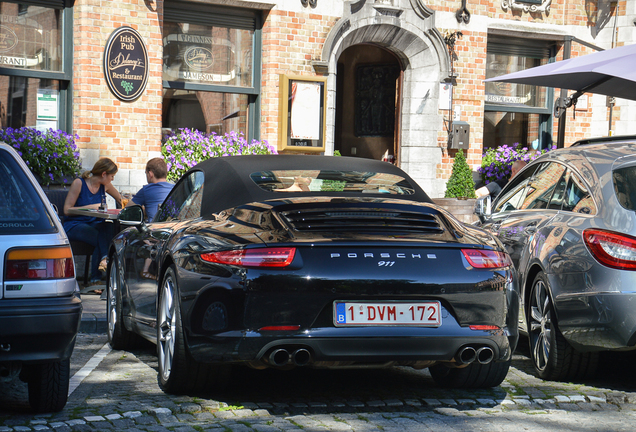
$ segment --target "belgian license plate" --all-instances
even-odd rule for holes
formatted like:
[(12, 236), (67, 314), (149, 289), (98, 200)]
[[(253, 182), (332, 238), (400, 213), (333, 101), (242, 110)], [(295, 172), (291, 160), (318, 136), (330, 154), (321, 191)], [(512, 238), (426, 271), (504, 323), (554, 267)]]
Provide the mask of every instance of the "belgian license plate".
[(343, 302), (336, 301), (334, 304), (334, 322), (336, 326), (388, 326), (392, 325), (407, 326), (426, 326), (437, 327), (441, 325), (441, 306), (439, 302)]

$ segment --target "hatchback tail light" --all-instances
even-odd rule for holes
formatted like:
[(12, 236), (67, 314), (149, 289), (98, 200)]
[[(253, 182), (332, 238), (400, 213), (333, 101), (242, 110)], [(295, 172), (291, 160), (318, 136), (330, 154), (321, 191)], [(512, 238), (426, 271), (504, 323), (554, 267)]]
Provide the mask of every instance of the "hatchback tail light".
[(512, 265), (512, 261), (507, 253), (497, 251), (481, 249), (461, 249), (462, 253), (467, 261), (473, 268), (482, 269), (489, 269), (504, 268)]
[(5, 271), (5, 280), (29, 280), (52, 279), (62, 279), (75, 277), (73, 258), (70, 246), (65, 247), (45, 248), (35, 248), (13, 249), (7, 252)]
[(594, 229), (586, 229), (583, 233), (583, 238), (585, 243), (593, 257), (602, 264), (611, 268), (625, 270), (636, 270), (636, 238), (628, 235), (610, 231)]
[(201, 254), (201, 259), (208, 262), (231, 265), (235, 265), (247, 267), (285, 267), (291, 264), (295, 256), (296, 248), (290, 247), (276, 247), (274, 248), (266, 248), (246, 249), (216, 252)]

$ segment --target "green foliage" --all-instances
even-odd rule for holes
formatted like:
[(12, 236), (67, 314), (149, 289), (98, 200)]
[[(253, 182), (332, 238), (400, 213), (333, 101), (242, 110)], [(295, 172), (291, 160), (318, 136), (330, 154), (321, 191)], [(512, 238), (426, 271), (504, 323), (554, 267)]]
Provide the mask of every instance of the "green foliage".
[(472, 172), (466, 160), (462, 150), (459, 150), (454, 159), (452, 171), (451, 175), (447, 183), (445, 198), (476, 198), (474, 181), (472, 177)]
[(321, 191), (343, 191), (345, 186), (346, 186), (346, 181), (330, 180), (324, 179), (321, 185)]

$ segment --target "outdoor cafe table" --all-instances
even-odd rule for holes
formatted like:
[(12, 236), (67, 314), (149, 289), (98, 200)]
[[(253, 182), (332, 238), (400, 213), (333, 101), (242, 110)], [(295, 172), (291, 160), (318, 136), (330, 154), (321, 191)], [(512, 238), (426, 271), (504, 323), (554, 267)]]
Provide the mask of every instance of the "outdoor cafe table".
[(115, 234), (120, 231), (120, 225), (118, 217), (121, 209), (111, 209), (103, 210), (84, 208), (72, 208), (67, 211), (67, 214), (72, 215), (87, 216), (99, 218), (109, 221), (114, 223)]

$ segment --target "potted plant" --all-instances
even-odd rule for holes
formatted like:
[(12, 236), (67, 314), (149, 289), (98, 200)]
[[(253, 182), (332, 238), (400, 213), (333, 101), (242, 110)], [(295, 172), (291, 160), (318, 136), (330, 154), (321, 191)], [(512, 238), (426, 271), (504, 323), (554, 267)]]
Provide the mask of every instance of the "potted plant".
[(8, 128), (0, 130), (0, 140), (15, 148), (42, 186), (59, 185), (69, 185), (78, 175), (81, 169), (79, 153), (75, 143), (76, 136), (70, 135), (60, 130), (48, 129), (43, 131), (28, 127), (23, 127), (18, 129)]
[(517, 143), (512, 146), (502, 145), (496, 148), (489, 148), (482, 156), (482, 162), (478, 172), (484, 185), (510, 176), (512, 164), (517, 160), (521, 160), (528, 163), (545, 153), (557, 147), (555, 146), (543, 150), (535, 151), (531, 151)]
[(277, 150), (266, 141), (253, 140), (249, 144), (242, 133), (231, 132), (220, 135), (215, 133), (207, 134), (197, 130), (182, 128), (175, 133), (166, 136), (162, 144), (162, 154), (167, 164), (169, 181), (176, 181), (190, 168), (202, 161), (211, 157), (218, 157), (234, 155), (257, 154), (277, 154)]
[(451, 175), (447, 183), (445, 198), (459, 198), (463, 199), (476, 198), (475, 191), (475, 184), (472, 175), (472, 171), (465, 158), (462, 150), (459, 150), (454, 159)]
[(476, 198), (475, 191), (475, 184), (472, 175), (472, 171), (466, 160), (462, 150), (459, 150), (455, 156), (453, 163), (451, 176), (448, 181), (444, 198), (433, 199), (434, 203), (446, 209), (459, 220), (466, 223), (470, 223), (477, 220), (473, 212)]

